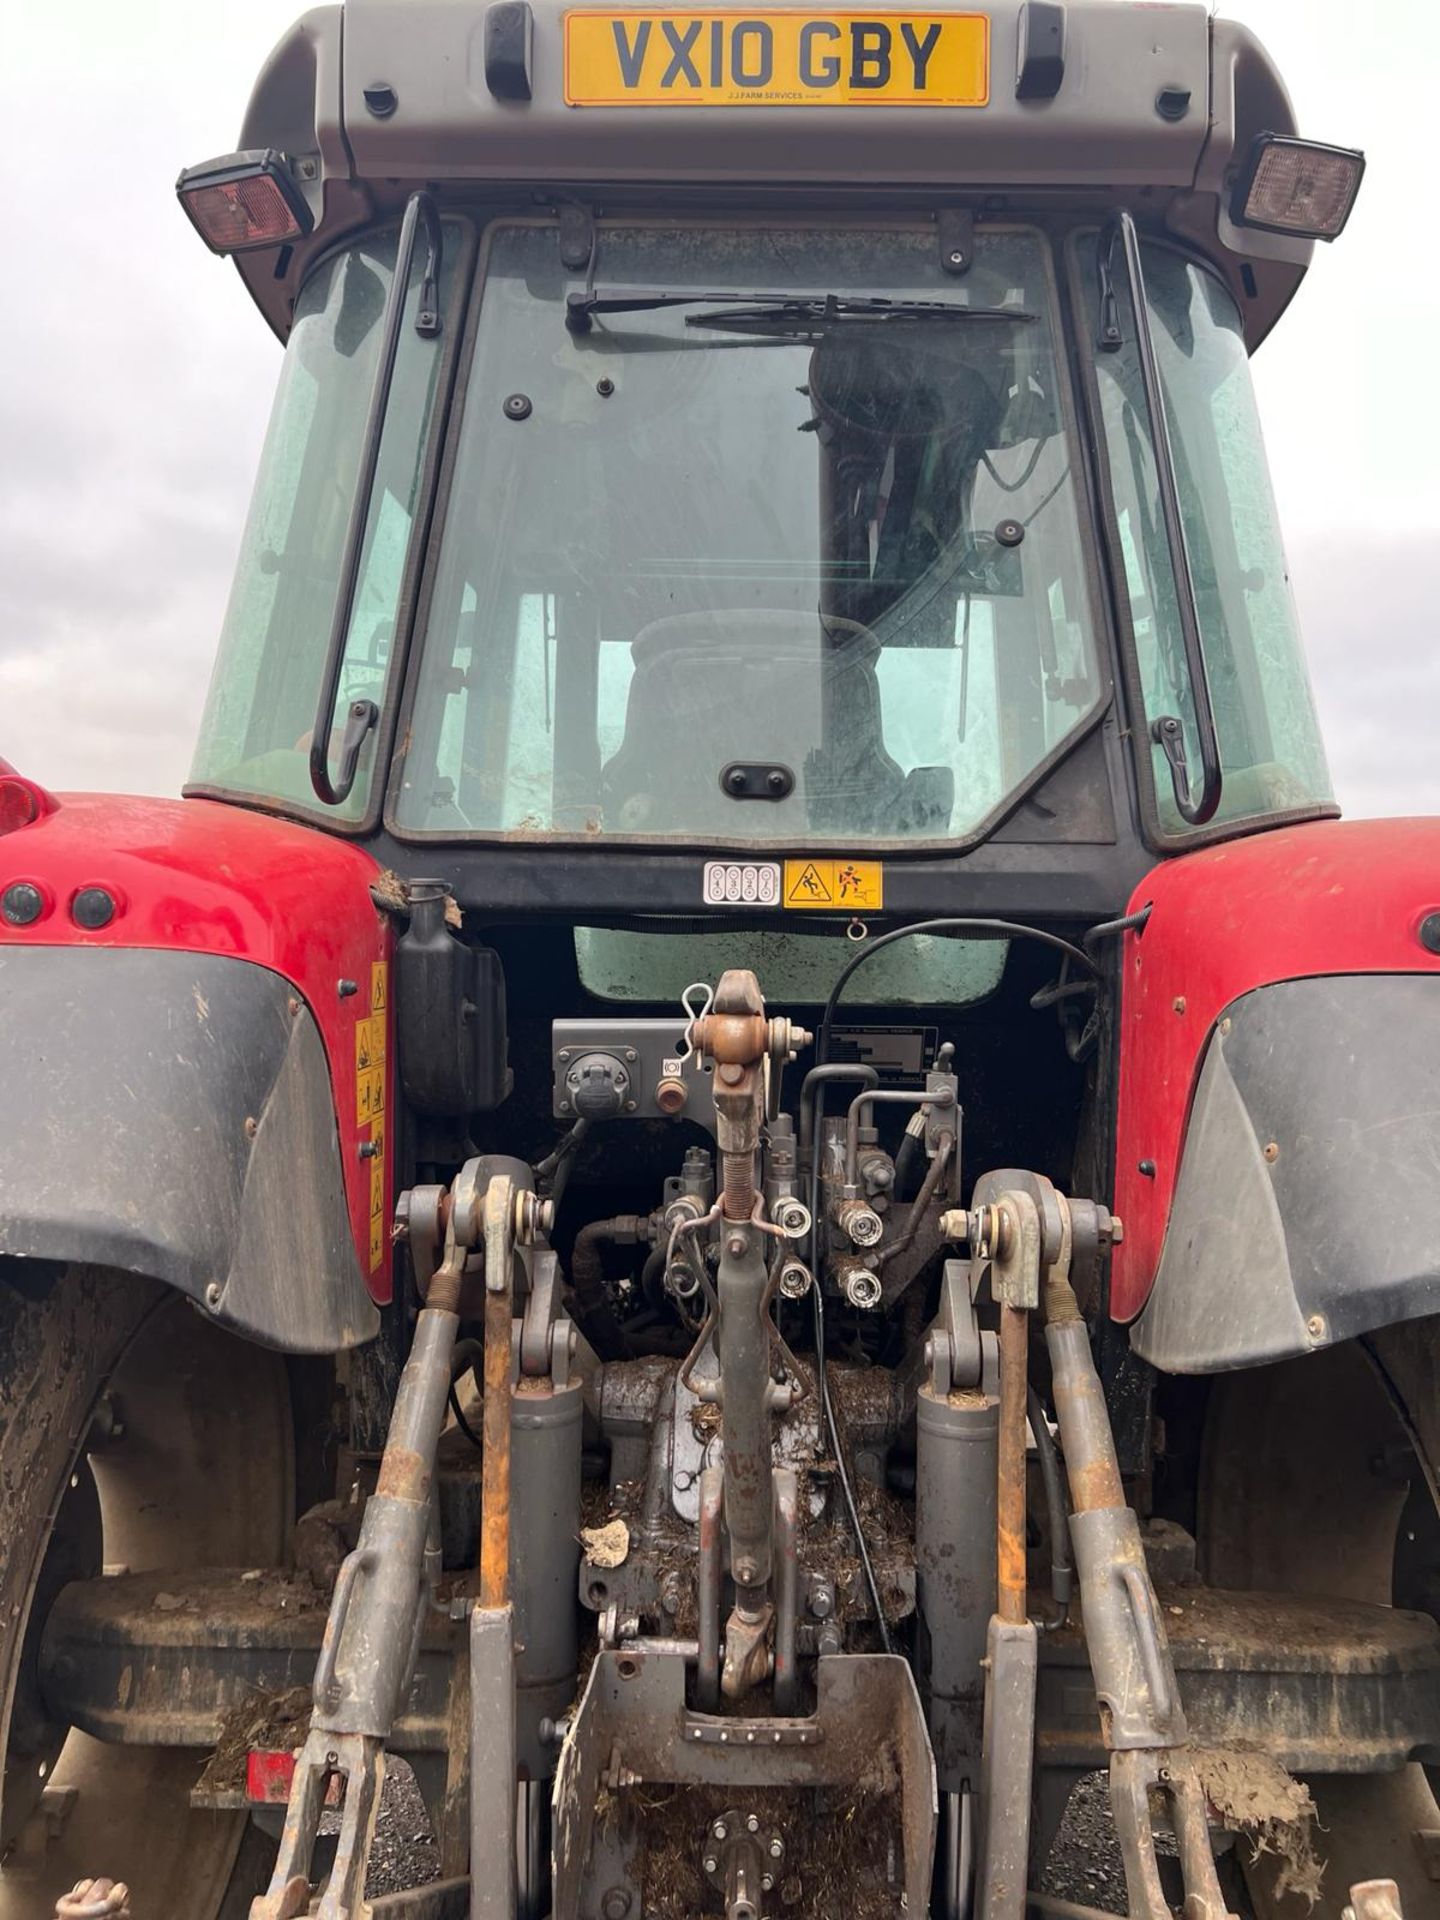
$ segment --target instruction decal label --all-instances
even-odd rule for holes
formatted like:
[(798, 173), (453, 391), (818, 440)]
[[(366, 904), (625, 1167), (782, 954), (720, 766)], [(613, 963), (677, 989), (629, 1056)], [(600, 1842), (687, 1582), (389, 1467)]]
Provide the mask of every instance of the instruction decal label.
[(784, 906), (789, 909), (807, 910), (878, 911), (883, 907), (883, 865), (879, 862), (848, 859), (797, 859), (786, 861), (784, 873)]
[(712, 861), (705, 864), (703, 878), (703, 901), (712, 906), (736, 905), (778, 908), (781, 901), (781, 868), (777, 862), (736, 862)]

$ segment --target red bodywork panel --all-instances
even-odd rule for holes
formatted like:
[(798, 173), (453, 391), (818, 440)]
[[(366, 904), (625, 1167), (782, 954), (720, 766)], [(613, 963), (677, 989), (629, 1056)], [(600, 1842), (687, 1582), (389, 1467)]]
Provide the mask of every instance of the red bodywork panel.
[[(1132, 897), (1130, 911), (1154, 907), (1143, 933), (1125, 935), (1115, 1200), (1126, 1233), (1112, 1256), (1111, 1313), (1119, 1321), (1129, 1321), (1143, 1308), (1154, 1280), (1166, 1232), (1193, 1091), (1209, 1034), (1229, 1003), (1256, 988), (1296, 978), (1355, 973), (1440, 972), (1440, 958), (1422, 946), (1417, 929), (1440, 905), (1440, 817), (1382, 821), (1320, 822), (1254, 835), (1168, 862), (1151, 871)], [(1153, 1177), (1139, 1172), (1141, 1162), (1153, 1163)]]
[[(46, 899), (42, 916), (28, 927), (0, 923), (0, 942), (16, 945), (88, 945), (151, 948), (227, 956), (264, 966), (288, 980), (316, 1020), (329, 1063), (352, 1230), (372, 1296), (382, 1304), (390, 1298), (391, 1157), (385, 1147), (385, 1119), (393, 1110), (389, 997), (390, 926), (369, 895), (379, 869), (369, 854), (345, 840), (237, 807), (203, 800), (173, 801), (85, 794), (60, 796), (56, 810), (0, 838), (0, 889), (28, 880)], [(75, 924), (68, 908), (79, 889), (97, 886), (111, 892), (119, 909), (109, 924), (93, 932)], [(378, 1151), (362, 1159), (361, 1143), (372, 1143)]]

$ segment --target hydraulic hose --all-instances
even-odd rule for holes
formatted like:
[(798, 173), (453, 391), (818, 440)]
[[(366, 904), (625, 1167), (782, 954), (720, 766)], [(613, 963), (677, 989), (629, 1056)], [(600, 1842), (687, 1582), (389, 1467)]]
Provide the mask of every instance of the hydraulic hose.
[(587, 1223), (577, 1233), (570, 1256), (570, 1279), (577, 1315), (587, 1337), (604, 1358), (624, 1357), (628, 1350), (628, 1344), (606, 1293), (600, 1249), (603, 1243), (614, 1241), (623, 1229), (628, 1231), (630, 1223), (615, 1218)]
[(1073, 1591), (1074, 1571), (1068, 1515), (1057, 1448), (1038, 1392), (1031, 1386), (1027, 1401), (1031, 1429), (1034, 1433), (1047, 1507), (1050, 1540), (1051, 1590), (1057, 1617), (1043, 1623), (1048, 1632), (1063, 1626), (1068, 1616)]
[(947, 1131), (941, 1135), (937, 1150), (930, 1162), (903, 1232), (892, 1244), (880, 1250), (873, 1264), (882, 1267), (908, 1249), (916, 1237), (925, 1212), (932, 1202), (948, 1167), (955, 1145), (955, 1136)]

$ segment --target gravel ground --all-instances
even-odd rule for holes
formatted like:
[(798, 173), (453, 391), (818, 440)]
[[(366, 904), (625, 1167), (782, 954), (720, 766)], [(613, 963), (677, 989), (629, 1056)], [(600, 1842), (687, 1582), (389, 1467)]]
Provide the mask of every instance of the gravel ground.
[(1053, 1895), (1119, 1914), (1127, 1912), (1126, 1884), (1109, 1803), (1107, 1774), (1099, 1772), (1086, 1775), (1075, 1787), (1040, 1889)]
[(366, 1890), (367, 1899), (413, 1887), (439, 1877), (439, 1856), (430, 1828), (428, 1813), (410, 1767), (394, 1757), (388, 1761), (381, 1809), (369, 1862)]
[[(1110, 1813), (1107, 1776), (1097, 1772), (1082, 1779), (1072, 1796), (1043, 1884), (1044, 1892), (1119, 1914), (1126, 1911), (1125, 1880)], [(426, 1809), (409, 1767), (394, 1759), (389, 1764), (366, 1888), (369, 1899), (438, 1878), (439, 1863)]]

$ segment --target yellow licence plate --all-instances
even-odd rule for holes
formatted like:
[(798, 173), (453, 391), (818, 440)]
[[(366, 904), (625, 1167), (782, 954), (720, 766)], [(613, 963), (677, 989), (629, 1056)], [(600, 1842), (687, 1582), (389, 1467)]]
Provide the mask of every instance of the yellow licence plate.
[(565, 101), (571, 107), (639, 106), (844, 105), (984, 107), (988, 100), (989, 20), (982, 14), (888, 12), (812, 14), (797, 8), (753, 12), (635, 8), (619, 10), (571, 10), (564, 15)]

